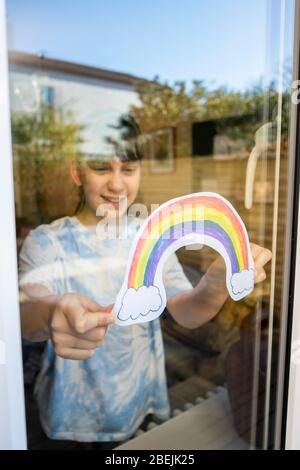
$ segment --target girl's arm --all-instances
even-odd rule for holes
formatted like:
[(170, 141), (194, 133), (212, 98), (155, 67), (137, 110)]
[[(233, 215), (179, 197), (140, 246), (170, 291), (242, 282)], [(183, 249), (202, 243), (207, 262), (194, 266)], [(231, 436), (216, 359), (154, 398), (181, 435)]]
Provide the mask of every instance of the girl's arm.
[(46, 287), (37, 284), (28, 286), (21, 290), (20, 295), (20, 315), (22, 336), (29, 341), (38, 342), (44, 341), (50, 339), (50, 319), (56, 304), (58, 301), (58, 296), (51, 295), (51, 294)]
[[(201, 279), (197, 286), (194, 288), (176, 295), (169, 300), (167, 304), (167, 308), (176, 321), (183, 326), (187, 328), (192, 329), (199, 327), (214, 317), (220, 310), (228, 297), (228, 292), (226, 286), (226, 268), (223, 258), (218, 257), (209, 268), (207, 272)], [(261, 282), (267, 277), (263, 266), (271, 259), (272, 255), (270, 251), (255, 244), (251, 244), (251, 249), (254, 261), (255, 271), (254, 282), (257, 283)]]
[(219, 288), (210, 286), (206, 275), (204, 275), (196, 287), (178, 294), (171, 298), (167, 303), (167, 308), (170, 313), (179, 324), (189, 329), (194, 329), (201, 326), (213, 318), (221, 309), (228, 297), (228, 292), (224, 284), (219, 286)]

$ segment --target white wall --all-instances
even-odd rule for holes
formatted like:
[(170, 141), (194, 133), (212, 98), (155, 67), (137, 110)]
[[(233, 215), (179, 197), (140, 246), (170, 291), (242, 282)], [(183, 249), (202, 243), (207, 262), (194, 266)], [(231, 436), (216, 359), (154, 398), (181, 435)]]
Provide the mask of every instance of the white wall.
[(138, 95), (131, 86), (70, 75), (48, 71), (38, 73), (34, 70), (24, 68), (10, 73), (10, 98), (12, 111), (33, 112), (39, 108), (40, 86), (50, 86), (54, 88), (55, 106), (62, 105), (73, 112), (75, 120), (86, 127), (82, 135), (85, 141), (81, 146), (80, 151), (88, 153), (104, 154), (111, 152), (104, 140), (107, 135), (116, 136), (116, 131), (110, 128), (109, 124), (116, 124), (119, 116), (129, 111), (130, 104), (138, 104)]

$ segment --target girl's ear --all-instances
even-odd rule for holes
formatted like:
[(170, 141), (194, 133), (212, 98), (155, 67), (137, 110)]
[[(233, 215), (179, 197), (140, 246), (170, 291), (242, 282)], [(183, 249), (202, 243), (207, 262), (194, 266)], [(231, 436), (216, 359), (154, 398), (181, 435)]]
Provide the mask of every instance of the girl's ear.
[(80, 171), (77, 164), (73, 159), (70, 166), (70, 174), (73, 181), (77, 186), (82, 186), (81, 178), (80, 175)]

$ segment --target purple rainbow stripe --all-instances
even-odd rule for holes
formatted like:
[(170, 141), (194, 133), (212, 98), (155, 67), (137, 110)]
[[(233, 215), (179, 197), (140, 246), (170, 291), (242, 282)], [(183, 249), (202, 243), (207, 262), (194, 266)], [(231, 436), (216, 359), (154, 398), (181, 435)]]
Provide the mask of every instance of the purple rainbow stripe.
[[(195, 233), (196, 221), (192, 221), (184, 223), (184, 233), (183, 230), (182, 223), (177, 224), (172, 227), (167, 229), (157, 241), (150, 255), (145, 269), (144, 282), (144, 286), (149, 286), (154, 285), (154, 280), (158, 263), (162, 255), (168, 247), (182, 237), (183, 233), (186, 235), (191, 233)], [(239, 263), (231, 239), (224, 229), (217, 223), (210, 221), (204, 221), (204, 235), (210, 236), (220, 242), (225, 248), (230, 260), (232, 274), (239, 272)]]

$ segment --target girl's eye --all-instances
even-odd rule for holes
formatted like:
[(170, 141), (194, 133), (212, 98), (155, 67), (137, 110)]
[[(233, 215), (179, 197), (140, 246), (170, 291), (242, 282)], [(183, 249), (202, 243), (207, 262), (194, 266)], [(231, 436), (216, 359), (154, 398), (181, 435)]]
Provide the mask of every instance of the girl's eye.
[(132, 173), (136, 171), (138, 169), (135, 167), (127, 167), (122, 170), (128, 173)]
[(106, 167), (100, 166), (96, 166), (90, 165), (90, 167), (93, 171), (100, 172), (104, 172), (108, 171), (108, 168)]

